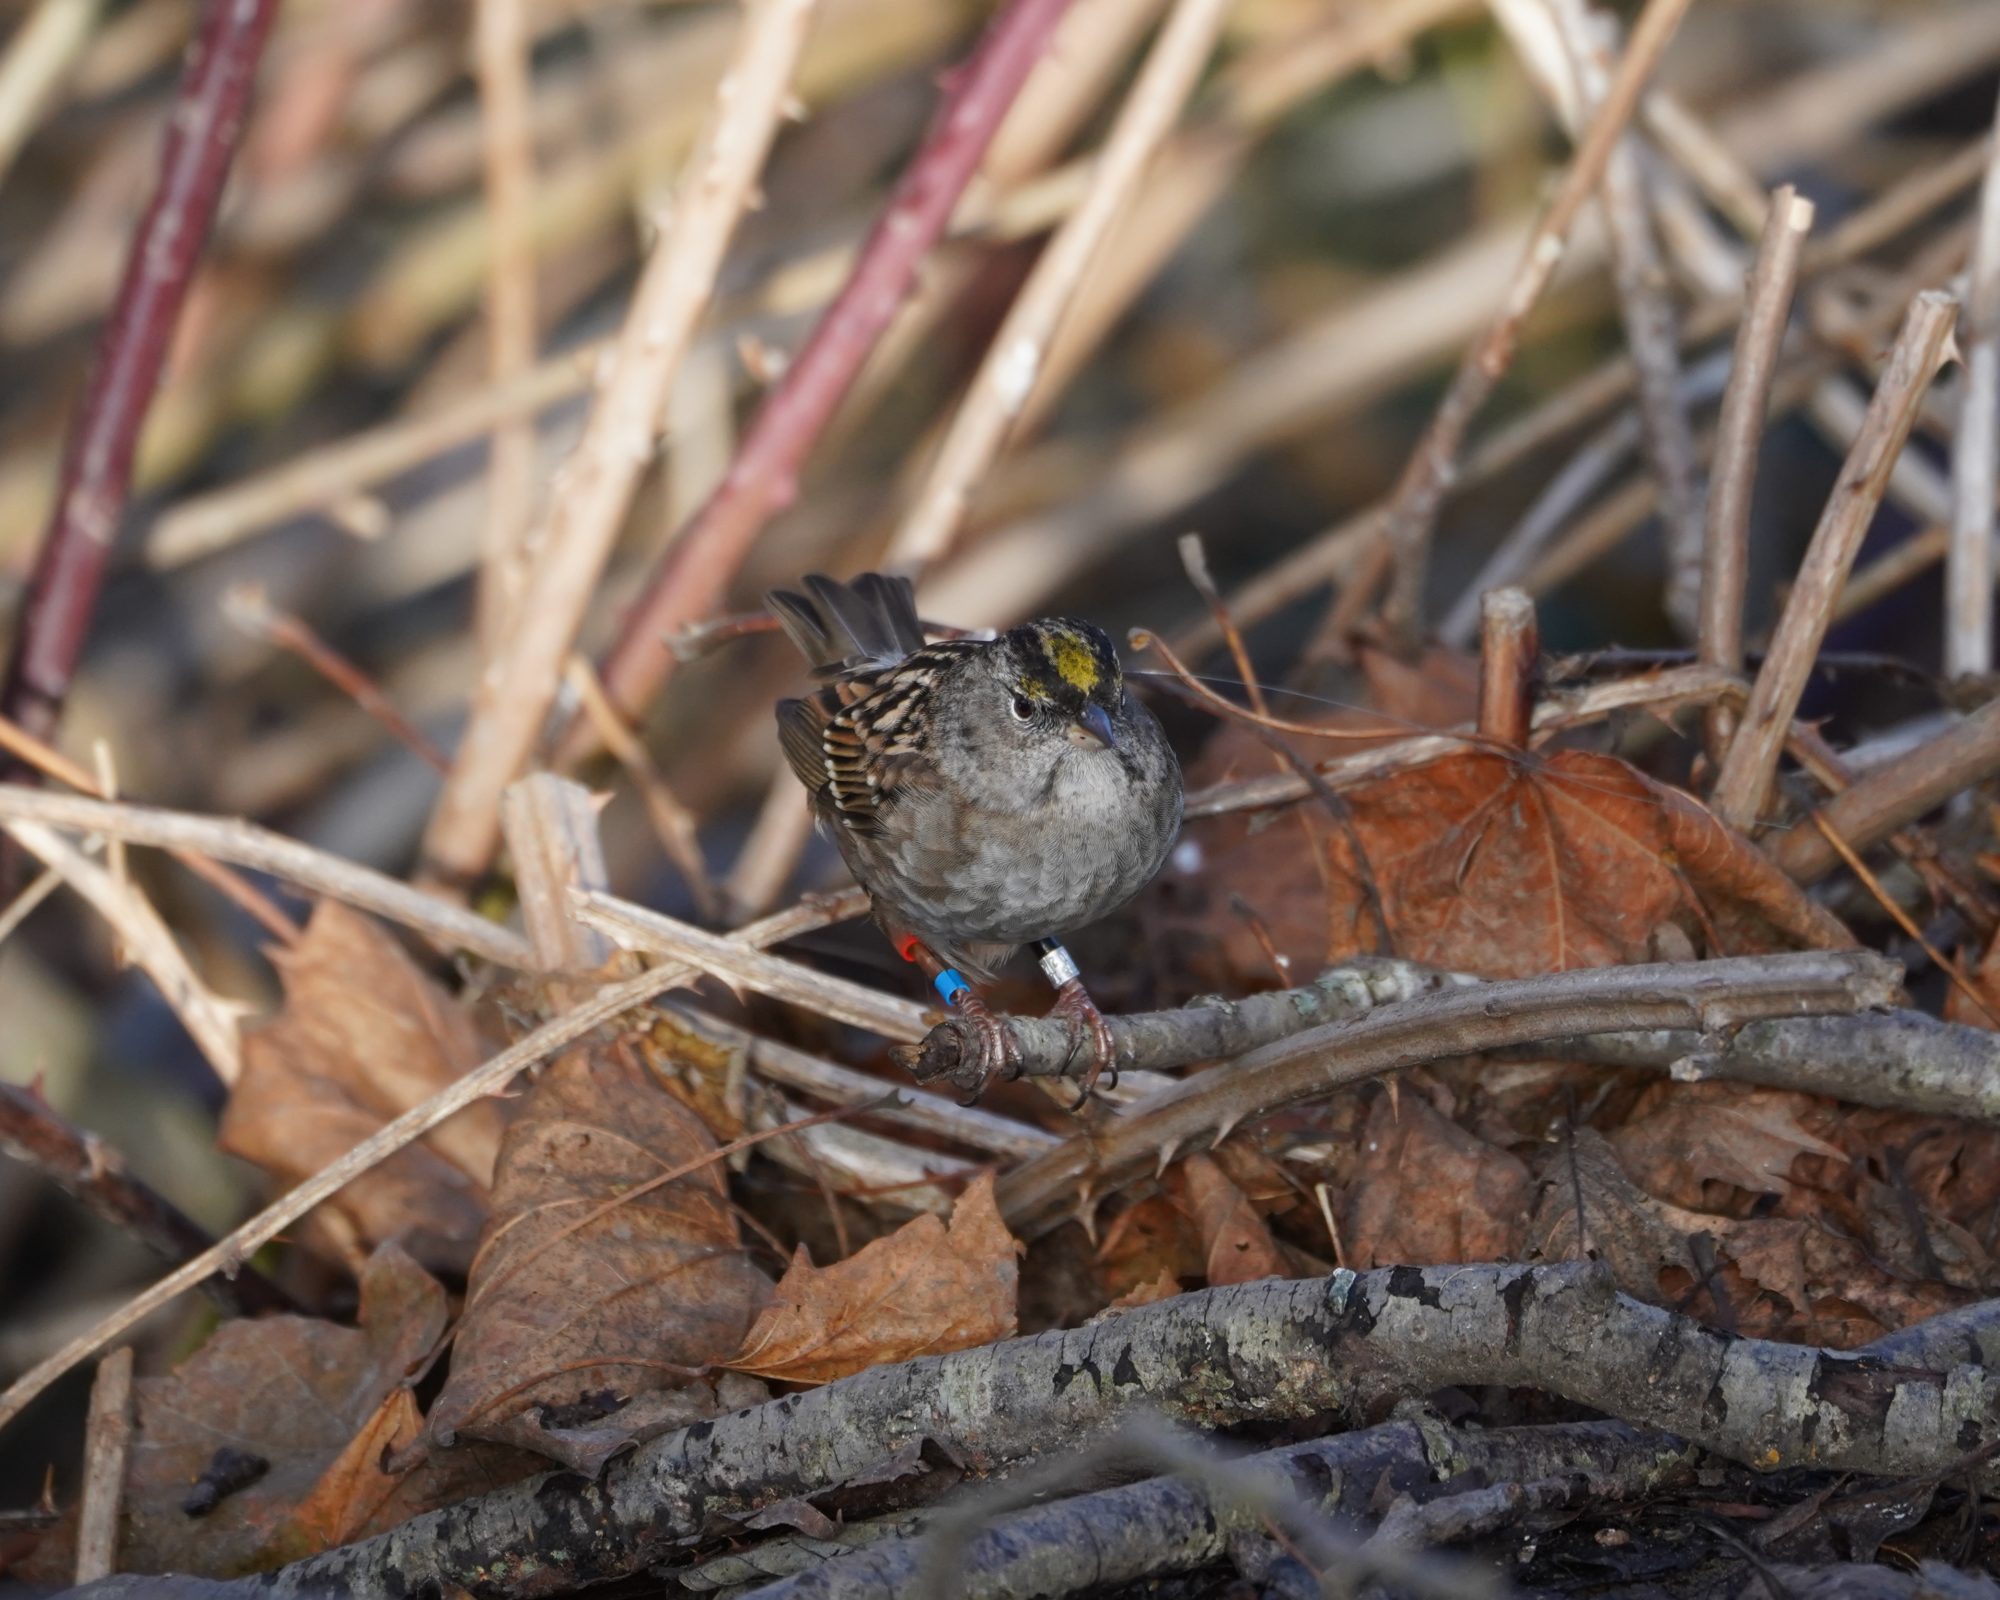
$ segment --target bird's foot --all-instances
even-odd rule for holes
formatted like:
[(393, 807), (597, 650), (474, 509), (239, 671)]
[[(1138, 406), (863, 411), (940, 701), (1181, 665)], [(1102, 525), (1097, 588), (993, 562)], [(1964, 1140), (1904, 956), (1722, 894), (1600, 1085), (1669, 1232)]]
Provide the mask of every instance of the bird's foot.
[(993, 1011), (976, 992), (967, 986), (954, 995), (950, 1003), (970, 1031), (970, 1063), (974, 1076), (973, 1086), (962, 1104), (969, 1105), (976, 1103), (994, 1080), (1008, 1081), (1021, 1076), (1022, 1063), (1018, 1045), (1006, 1019)]
[(1065, 1076), (1081, 1057), (1088, 1060), (1089, 1066), (1082, 1079), (1079, 1097), (1073, 1109), (1080, 1109), (1089, 1099), (1102, 1075), (1108, 1070), (1112, 1073), (1112, 1083), (1116, 1083), (1116, 1043), (1106, 1020), (1079, 978), (1071, 977), (1061, 985), (1048, 1017), (1064, 1021), (1069, 1035), (1070, 1047), (1064, 1066)]

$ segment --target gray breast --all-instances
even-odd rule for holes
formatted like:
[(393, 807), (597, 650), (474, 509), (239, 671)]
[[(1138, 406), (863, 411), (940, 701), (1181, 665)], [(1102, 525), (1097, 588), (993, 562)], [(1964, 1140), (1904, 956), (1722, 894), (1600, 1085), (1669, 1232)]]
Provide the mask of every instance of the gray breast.
[(1151, 879), (1171, 846), (1181, 813), (1178, 770), (1155, 725), (1137, 753), (1145, 778), (1137, 781), (1118, 759), (1106, 752), (1072, 751), (1055, 763), (1024, 808), (1017, 793), (997, 804), (976, 780), (951, 797), (937, 795), (890, 841), (881, 841), (882, 859), (874, 862), (877, 892), (900, 921), (955, 943), (973, 941), (1015, 944), (1066, 933), (1115, 911)]

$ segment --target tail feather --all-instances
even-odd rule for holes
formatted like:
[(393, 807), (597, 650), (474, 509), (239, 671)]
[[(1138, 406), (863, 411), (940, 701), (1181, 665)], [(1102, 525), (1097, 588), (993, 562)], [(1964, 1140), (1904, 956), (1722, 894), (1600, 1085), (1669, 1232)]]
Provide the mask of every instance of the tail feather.
[(865, 667), (890, 665), (923, 646), (924, 641), (914, 602), (913, 586), (907, 578), (868, 572), (846, 584), (817, 573), (802, 579), (806, 594), (777, 589), (765, 597), (771, 610), (818, 675), (830, 677)]

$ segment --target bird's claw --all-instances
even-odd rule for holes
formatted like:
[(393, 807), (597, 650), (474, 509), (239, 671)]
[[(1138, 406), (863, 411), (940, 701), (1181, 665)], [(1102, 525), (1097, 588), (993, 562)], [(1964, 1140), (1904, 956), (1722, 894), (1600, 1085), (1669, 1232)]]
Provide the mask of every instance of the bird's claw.
[(994, 1012), (977, 993), (967, 988), (952, 1003), (970, 1031), (970, 1060), (976, 1080), (970, 1092), (962, 1103), (968, 1106), (978, 1101), (993, 1080), (1009, 1081), (1021, 1076), (1022, 1060), (1012, 1029), (1004, 1018)]
[(1064, 1021), (1069, 1037), (1069, 1049), (1064, 1062), (1064, 1076), (1068, 1074), (1081, 1055), (1087, 1055), (1090, 1064), (1081, 1081), (1079, 1097), (1072, 1109), (1077, 1110), (1087, 1103), (1104, 1073), (1110, 1070), (1114, 1086), (1117, 1078), (1115, 1063), (1116, 1043), (1106, 1020), (1079, 978), (1071, 978), (1061, 986), (1047, 1016)]

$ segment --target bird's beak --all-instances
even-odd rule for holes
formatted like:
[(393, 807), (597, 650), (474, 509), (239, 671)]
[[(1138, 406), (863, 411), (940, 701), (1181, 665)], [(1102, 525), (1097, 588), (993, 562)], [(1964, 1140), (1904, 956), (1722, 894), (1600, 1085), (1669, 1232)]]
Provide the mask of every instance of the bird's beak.
[(1090, 704), (1067, 731), (1071, 742), (1081, 747), (1097, 746), (1107, 749), (1117, 749), (1118, 743), (1109, 714), (1102, 706)]

